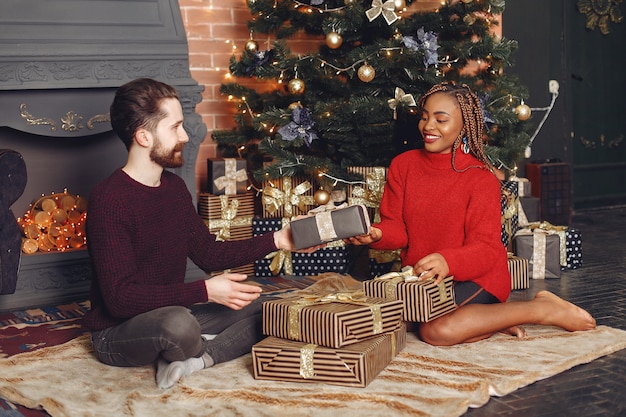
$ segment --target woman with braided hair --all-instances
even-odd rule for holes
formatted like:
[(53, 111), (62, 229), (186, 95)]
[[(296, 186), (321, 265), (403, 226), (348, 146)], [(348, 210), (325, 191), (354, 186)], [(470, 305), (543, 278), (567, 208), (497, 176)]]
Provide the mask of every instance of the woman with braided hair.
[(447, 276), (454, 276), (456, 310), (429, 322), (419, 324), (419, 335), (425, 342), (435, 345), (450, 345), (484, 339), (498, 332), (504, 332), (522, 338), (526, 335), (520, 324), (556, 325), (570, 331), (594, 329), (596, 325), (594, 318), (586, 311), (546, 291), (539, 292), (532, 301), (507, 302), (511, 287), (506, 250), (501, 241), (500, 184), (484, 151), (485, 131), (480, 101), (467, 86), (442, 83), (434, 86), (420, 99), (418, 105), (422, 115), (418, 125), (424, 140), (424, 149), (406, 151), (391, 162), (380, 208), (381, 221), (371, 227), (369, 234), (349, 239), (351, 244), (368, 245), (376, 249), (401, 249), (402, 264), (413, 266), (414, 273), (420, 280), (433, 279), (438, 284)]

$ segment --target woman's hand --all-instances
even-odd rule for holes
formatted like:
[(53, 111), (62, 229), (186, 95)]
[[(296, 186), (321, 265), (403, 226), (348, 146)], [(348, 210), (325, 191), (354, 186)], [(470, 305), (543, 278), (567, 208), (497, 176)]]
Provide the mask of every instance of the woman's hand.
[(449, 267), (444, 257), (438, 253), (432, 253), (419, 260), (413, 268), (414, 274), (421, 281), (428, 279), (434, 279), (437, 286), (449, 273)]
[(372, 243), (376, 242), (382, 239), (382, 230), (375, 227), (370, 227), (369, 233), (352, 237), (345, 239), (345, 242), (355, 245), (368, 245)]
[(209, 279), (205, 280), (205, 286), (208, 297), (208, 301), (218, 303), (235, 310), (239, 310), (243, 308), (259, 297), (262, 290), (259, 286), (246, 284), (239, 282), (246, 280), (247, 276), (243, 274), (228, 273), (215, 276)]

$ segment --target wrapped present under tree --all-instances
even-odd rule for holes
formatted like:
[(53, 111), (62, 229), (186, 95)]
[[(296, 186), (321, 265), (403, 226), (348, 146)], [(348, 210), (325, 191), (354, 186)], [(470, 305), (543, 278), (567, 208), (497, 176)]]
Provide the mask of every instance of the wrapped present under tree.
[(229, 195), (242, 194), (247, 191), (248, 184), (247, 163), (245, 159), (237, 158), (215, 158), (207, 160), (208, 179), (207, 183), (209, 192), (214, 195)]

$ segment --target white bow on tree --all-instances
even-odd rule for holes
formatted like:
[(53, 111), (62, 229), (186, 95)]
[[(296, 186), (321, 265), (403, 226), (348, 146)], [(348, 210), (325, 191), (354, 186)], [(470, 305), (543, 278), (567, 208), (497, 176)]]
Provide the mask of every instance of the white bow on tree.
[(386, 21), (388, 25), (390, 25), (400, 18), (395, 12), (395, 7), (394, 0), (389, 0), (383, 3), (382, 0), (373, 0), (372, 5), (370, 9), (366, 11), (366, 15), (370, 22), (374, 20), (381, 14), (382, 14)]
[(395, 90), (395, 97), (388, 100), (389, 107), (393, 110), (394, 114), (394, 120), (397, 119), (397, 109), (398, 105), (403, 104), (407, 106), (411, 106), (413, 107), (417, 105), (415, 100), (412, 94), (406, 94), (402, 88), (396, 87)]

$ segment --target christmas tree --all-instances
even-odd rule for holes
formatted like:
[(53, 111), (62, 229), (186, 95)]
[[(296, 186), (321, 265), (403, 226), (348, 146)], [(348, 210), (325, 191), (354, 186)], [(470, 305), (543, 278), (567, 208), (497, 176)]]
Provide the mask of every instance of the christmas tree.
[[(524, 103), (528, 91), (515, 77), (506, 74), (505, 68), (512, 64), (517, 42), (495, 36), (493, 28), (504, 9), (504, 0), (467, 0), (447, 1), (435, 11), (412, 11), (412, 0), (247, 0), (253, 18), (248, 24), (251, 35), (242, 54), (231, 57), (230, 72), (237, 78), (253, 77), (274, 82), (270, 91), (260, 92), (237, 83), (222, 84), (221, 92), (238, 105), (236, 129), (213, 131), (213, 137), (224, 156), (240, 156), (249, 159), (257, 181), (297, 175), (312, 179), (327, 191), (360, 179), (347, 170), (352, 166), (388, 166), (394, 156), (406, 150), (421, 147), (421, 136), (417, 130), (418, 114), (415, 103), (430, 86), (441, 81), (451, 81), (469, 85), (481, 99), (487, 134), (486, 151), (494, 166), (508, 174), (522, 157), (530, 138), (527, 120), (531, 111)], [(302, 32), (321, 37), (319, 49), (306, 54), (293, 54), (289, 47), (289, 39)], [(276, 39), (267, 50), (262, 50), (254, 37), (260, 34), (268, 35)]]

